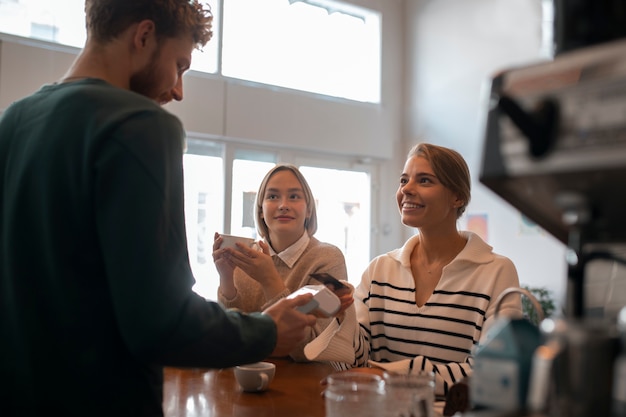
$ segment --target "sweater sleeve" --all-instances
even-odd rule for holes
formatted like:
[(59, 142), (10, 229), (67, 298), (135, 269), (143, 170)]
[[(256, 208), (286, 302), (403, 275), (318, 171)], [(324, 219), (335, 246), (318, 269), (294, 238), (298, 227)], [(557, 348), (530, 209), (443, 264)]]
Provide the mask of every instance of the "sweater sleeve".
[(507, 258), (499, 256), (499, 268), (496, 272), (495, 282), (492, 288), (491, 301), (485, 315), (486, 319), (481, 334), (481, 340), (485, 336), (492, 325), (499, 316), (518, 318), (523, 316), (521, 301), (520, 295), (516, 293), (510, 294), (503, 299), (496, 313), (496, 301), (502, 292), (509, 288), (520, 288), (519, 279), (514, 263)]
[(171, 118), (156, 118), (147, 112), (128, 120), (102, 148), (95, 163), (95, 199), (97, 229), (105, 268), (107, 272), (108, 287), (117, 327), (126, 347), (132, 354), (165, 365), (189, 365), (213, 367), (225, 367), (241, 361), (248, 362), (258, 360), (272, 351), (276, 341), (276, 329), (272, 319), (264, 315), (247, 315), (225, 310), (216, 303), (209, 302), (192, 291), (194, 280), (188, 260), (184, 219), (182, 152), (182, 140), (173, 140), (184, 136), (181, 125)]
[[(324, 330), (314, 339), (304, 347), (304, 353), (307, 359), (312, 361), (335, 362), (350, 364), (354, 364), (355, 354), (355, 341), (358, 337), (358, 326), (355, 313), (354, 306), (350, 306), (347, 311), (343, 320), (340, 324), (338, 319), (332, 320)], [(343, 365), (334, 366), (341, 368)]]

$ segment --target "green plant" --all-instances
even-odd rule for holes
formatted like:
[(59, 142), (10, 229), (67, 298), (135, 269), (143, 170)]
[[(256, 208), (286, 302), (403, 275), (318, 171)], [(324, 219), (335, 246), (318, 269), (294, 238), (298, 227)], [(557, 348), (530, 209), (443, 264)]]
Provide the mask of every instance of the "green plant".
[[(530, 292), (537, 300), (541, 306), (545, 317), (550, 317), (555, 309), (555, 302), (550, 290), (545, 287), (531, 287), (527, 285), (523, 285), (522, 287)], [(524, 315), (527, 318), (535, 325), (539, 325), (539, 315), (533, 304), (529, 298), (525, 296), (522, 296), (522, 307)]]

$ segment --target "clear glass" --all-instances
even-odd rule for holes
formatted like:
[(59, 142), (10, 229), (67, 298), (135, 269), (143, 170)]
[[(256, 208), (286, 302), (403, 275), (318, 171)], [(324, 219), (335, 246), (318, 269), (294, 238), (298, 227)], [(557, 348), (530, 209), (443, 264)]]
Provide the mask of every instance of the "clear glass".
[(381, 20), (380, 13), (334, 1), (310, 0), (238, 0), (225, 2), (224, 9), (222, 68), (223, 75), (257, 82), (372, 103), (380, 103)]
[(435, 377), (433, 372), (419, 371), (408, 374), (403, 374), (385, 373), (384, 376), (386, 395), (386, 417), (434, 417), (435, 383)]
[(383, 379), (378, 375), (361, 372), (355, 372), (347, 371), (330, 375), (326, 380), (327, 384), (326, 388), (324, 392), (325, 402), (326, 417), (344, 417), (348, 416), (369, 417), (378, 417), (385, 416), (385, 388)]

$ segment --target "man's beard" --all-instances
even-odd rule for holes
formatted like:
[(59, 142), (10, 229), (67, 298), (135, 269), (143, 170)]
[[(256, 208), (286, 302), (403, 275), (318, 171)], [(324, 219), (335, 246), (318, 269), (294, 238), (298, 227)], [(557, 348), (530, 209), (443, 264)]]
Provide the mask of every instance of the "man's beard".
[(157, 63), (160, 52), (160, 46), (153, 54), (148, 64), (138, 72), (132, 75), (129, 82), (129, 89), (132, 91), (147, 97), (153, 100), (157, 100), (162, 92), (158, 91), (158, 65)]

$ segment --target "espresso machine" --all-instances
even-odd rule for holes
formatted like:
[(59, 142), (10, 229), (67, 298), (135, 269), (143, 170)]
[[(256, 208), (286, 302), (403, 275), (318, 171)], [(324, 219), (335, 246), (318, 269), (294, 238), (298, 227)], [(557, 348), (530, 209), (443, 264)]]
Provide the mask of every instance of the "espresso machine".
[(586, 265), (600, 258), (626, 264), (626, 260), (611, 251), (611, 245), (626, 243), (626, 80), (626, 38), (560, 53), (553, 61), (504, 70), (493, 77), (486, 101), (485, 138), (479, 181), (567, 246), (567, 292), (564, 317), (547, 319), (540, 324), (545, 343), (537, 349), (529, 391), (528, 407), (511, 414), (467, 413), (467, 415), (536, 415), (562, 417), (610, 416), (614, 363), (619, 351), (619, 339), (610, 321), (585, 316), (584, 294)]

